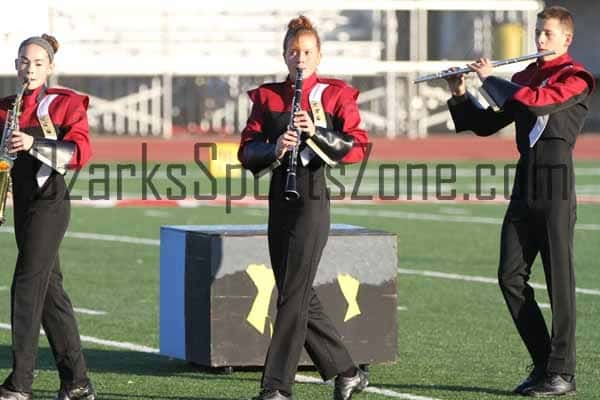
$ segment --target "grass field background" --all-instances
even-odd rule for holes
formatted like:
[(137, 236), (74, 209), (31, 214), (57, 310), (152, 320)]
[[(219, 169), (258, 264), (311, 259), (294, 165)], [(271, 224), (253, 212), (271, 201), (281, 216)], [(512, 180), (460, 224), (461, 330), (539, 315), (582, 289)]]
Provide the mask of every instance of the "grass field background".
[[(371, 365), (371, 382), (373, 386), (406, 395), (398, 398), (475, 399), (504, 399), (525, 374), (529, 359), (513, 325), (497, 285), (400, 273), (398, 279), (398, 361), (392, 365)], [(104, 311), (104, 315), (77, 314), (81, 335), (136, 344), (156, 349), (158, 345), (159, 230), (162, 225), (197, 224), (260, 224), (266, 222), (267, 211), (263, 206), (233, 207), (230, 213), (221, 205), (190, 208), (109, 208), (73, 207), (69, 233), (61, 248), (61, 265), (65, 278), (65, 285), (75, 307)], [(415, 202), (394, 204), (336, 204), (332, 206), (332, 222), (352, 224), (394, 232), (398, 235), (399, 268), (495, 278), (497, 270), (500, 224), (507, 204), (492, 202)], [(92, 378), (101, 394), (100, 399), (198, 399), (215, 400), (249, 398), (259, 390), (260, 371), (237, 371), (230, 375), (210, 374), (186, 363), (154, 354), (85, 342), (84, 347)], [(600, 295), (579, 293), (577, 297), (578, 399), (600, 399)], [(575, 243), (577, 287), (600, 290), (598, 263), (600, 239), (600, 204), (579, 204)], [(10, 219), (0, 232), (0, 323), (9, 324), (9, 290), (16, 254)], [(87, 198), (107, 192), (113, 199), (117, 191), (116, 164), (94, 171), (84, 170), (73, 185), (73, 194)], [(386, 195), (393, 194), (394, 185), (398, 185), (400, 195), (406, 193), (406, 165), (398, 163), (398, 178), (393, 178), (394, 167), (368, 166), (358, 194), (378, 194), (382, 180)], [(52, 398), (58, 386), (58, 380), (46, 339), (41, 337), (37, 378), (34, 385), (36, 399)], [(580, 195), (600, 196), (600, 162), (579, 162), (577, 166), (577, 190)], [(456, 164), (457, 181), (439, 186), (445, 195), (454, 188), (460, 196), (476, 191), (476, 166), (473, 162)], [(332, 387), (301, 382), (294, 387), (297, 399), (330, 399)], [(193, 195), (193, 183), (199, 181), (203, 193), (210, 193), (208, 182), (195, 165), (186, 165), (186, 176), (178, 176), (188, 196)], [(10, 330), (0, 328), (0, 376), (10, 371)], [(122, 196), (129, 198), (141, 197), (140, 175), (122, 181)], [(168, 187), (182, 191), (167, 177), (166, 166), (161, 165), (153, 182), (162, 196)], [(81, 238), (76, 233), (111, 235), (150, 239), (142, 244), (108, 239), (104, 236)], [(483, 192), (492, 187), (502, 190), (505, 178), (483, 173)], [(436, 196), (435, 171), (438, 164), (428, 164), (429, 180), (425, 188), (431, 199)], [(347, 169), (347, 176), (337, 178), (348, 188), (354, 187), (359, 167)], [(536, 260), (532, 281), (544, 283), (541, 264)], [(392, 398), (381, 394), (365, 393), (355, 396), (356, 400)], [(541, 303), (549, 303), (545, 290), (536, 290), (537, 298)], [(225, 194), (225, 180), (218, 180), (216, 191)], [(232, 182), (232, 193), (240, 194), (240, 180)], [(266, 192), (267, 180), (263, 178), (258, 192)], [(302, 371), (303, 375), (316, 377), (316, 372)], [(496, 163), (497, 171), (503, 171), (503, 164)], [(414, 186), (413, 191), (418, 194), (423, 187)], [(339, 194), (338, 185), (331, 192)], [(109, 179), (102, 180), (107, 170)]]

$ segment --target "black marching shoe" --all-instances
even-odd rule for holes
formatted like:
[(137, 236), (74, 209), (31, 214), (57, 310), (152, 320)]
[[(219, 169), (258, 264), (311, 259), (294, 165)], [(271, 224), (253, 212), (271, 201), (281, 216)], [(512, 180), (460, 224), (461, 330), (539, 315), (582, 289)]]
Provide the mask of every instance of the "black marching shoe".
[(559, 374), (547, 374), (545, 378), (537, 384), (530, 387), (530, 389), (524, 394), (534, 397), (545, 397), (565, 395), (575, 394), (576, 390), (575, 377), (573, 376), (569, 381)]
[(513, 393), (518, 394), (525, 394), (533, 386), (544, 380), (546, 374), (544, 368), (533, 367), (533, 368), (529, 374), (513, 391)]
[(292, 400), (292, 396), (290, 395), (285, 395), (278, 390), (268, 389), (262, 389), (259, 395), (255, 397), (252, 398), (252, 400)]
[(358, 393), (365, 389), (369, 385), (368, 375), (359, 368), (357, 368), (357, 372), (355, 376), (351, 377), (345, 377), (338, 375), (335, 380), (333, 396), (334, 400), (351, 400), (353, 393)]
[(86, 385), (69, 389), (62, 386), (56, 397), (55, 400), (96, 400), (96, 392), (91, 382), (86, 384)]
[(31, 400), (32, 398), (32, 394), (30, 393), (14, 391), (10, 389), (3, 385), (0, 385), (0, 400)]

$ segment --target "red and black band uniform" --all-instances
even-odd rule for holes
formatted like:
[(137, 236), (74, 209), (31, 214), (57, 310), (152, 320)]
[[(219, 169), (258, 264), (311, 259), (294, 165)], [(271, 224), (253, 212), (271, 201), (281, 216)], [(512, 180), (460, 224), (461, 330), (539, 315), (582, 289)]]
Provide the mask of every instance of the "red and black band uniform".
[[(289, 152), (281, 160), (283, 164), (272, 171), (269, 193), (268, 242), (271, 262), (278, 290), (277, 313), (272, 339), (266, 358), (262, 381), (262, 388), (291, 392), (302, 348), (306, 349), (324, 380), (328, 380), (340, 373), (354, 367), (351, 357), (332, 323), (325, 313), (313, 286), (319, 262), (328, 238), (330, 226), (330, 205), (325, 177), (326, 163), (315, 154), (305, 166), (299, 157), (297, 165), (297, 189), (300, 194), (299, 201), (287, 201), (283, 198)], [(359, 91), (339, 80), (322, 78), (314, 74), (304, 79), (301, 106), (314, 120), (309, 103), (309, 94), (317, 84), (328, 85), (322, 94), (322, 103), (328, 127), (316, 127), (316, 133), (311, 138), (318, 148), (334, 161), (344, 163), (358, 162), (365, 157), (368, 135), (360, 126), (360, 117), (356, 99)], [(276, 161), (275, 148), (277, 138), (286, 131), (290, 116), (290, 109), (294, 92), (293, 83), (288, 78), (285, 82), (266, 84), (248, 92), (254, 106), (242, 135), (238, 157), (244, 167), (256, 174)], [(300, 147), (299, 155), (305, 148), (304, 142)]]
[[(62, 385), (67, 388), (83, 386), (89, 382), (85, 360), (82, 352), (79, 333), (71, 302), (63, 288), (63, 280), (59, 260), (59, 248), (70, 220), (70, 204), (69, 195), (63, 174), (65, 169), (80, 168), (89, 160), (91, 153), (87, 115), (88, 98), (66, 89), (47, 88), (41, 87), (25, 93), (22, 103), (22, 112), (19, 119), (20, 130), (34, 137), (34, 144), (29, 152), (20, 151), (11, 170), (15, 234), (18, 250), (18, 255), (11, 290), (11, 306), (13, 370), (3, 385), (21, 392), (31, 392), (41, 325), (44, 330), (53, 353)], [(45, 135), (38, 117), (40, 102), (49, 95), (53, 97), (46, 109), (57, 137), (52, 138)], [(5, 125), (7, 110), (12, 107), (14, 96), (0, 100), (0, 125)]]
[[(514, 121), (516, 126), (516, 142), (520, 157), (518, 161), (511, 198), (502, 224), (498, 278), (501, 290), (518, 331), (536, 367), (553, 374), (574, 375), (576, 362), (575, 335), (576, 318), (573, 243), (576, 208), (575, 180), (572, 152), (590, 106), (591, 95), (595, 84), (593, 76), (567, 53), (549, 62), (537, 61), (514, 75), (510, 83), (494, 76), (484, 79), (483, 88), (488, 93), (507, 93), (507, 83), (510, 88), (501, 110), (482, 109), (470, 94), (451, 98), (448, 103), (457, 131), (471, 130), (481, 137), (491, 135)], [(533, 262), (539, 252), (541, 256), (552, 310), (552, 325), (550, 333), (528, 282)]]

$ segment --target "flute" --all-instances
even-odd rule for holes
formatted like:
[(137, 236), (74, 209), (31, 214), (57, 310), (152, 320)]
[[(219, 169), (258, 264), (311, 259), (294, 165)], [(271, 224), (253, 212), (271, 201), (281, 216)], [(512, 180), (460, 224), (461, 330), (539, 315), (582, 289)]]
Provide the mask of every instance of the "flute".
[[(463, 67), (456, 70), (450, 71), (444, 71), (436, 73), (423, 76), (418, 78), (412, 82), (416, 84), (423, 82), (439, 79), (471, 72), (474, 72), (468, 67)], [(493, 67), (496, 67), (542, 57), (549, 55), (555, 54), (556, 51), (550, 50), (540, 52), (519, 57), (502, 60), (494, 61), (491, 63)]]

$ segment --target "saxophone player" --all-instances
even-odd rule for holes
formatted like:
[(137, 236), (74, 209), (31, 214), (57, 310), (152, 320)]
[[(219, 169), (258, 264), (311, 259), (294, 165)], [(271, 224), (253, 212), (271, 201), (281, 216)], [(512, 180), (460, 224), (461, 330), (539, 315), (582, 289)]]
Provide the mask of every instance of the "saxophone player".
[[(54, 67), (54, 57), (58, 49), (58, 43), (52, 35), (29, 37), (20, 44), (15, 65), (19, 82), (29, 81), (22, 99), (19, 129), (14, 131), (8, 144), (10, 152), (17, 155), (10, 173), (13, 181), (14, 223), (18, 255), (11, 289), (12, 371), (0, 387), (0, 400), (32, 400), (32, 385), (37, 354), (40, 327), (44, 328), (54, 355), (60, 379), (60, 388), (55, 400), (95, 400), (96, 395), (87, 373), (86, 363), (81, 349), (80, 336), (70, 300), (63, 288), (58, 251), (68, 225), (70, 216), (70, 199), (63, 175), (68, 168), (81, 168), (91, 157), (87, 117), (88, 98), (69, 90), (46, 87), (46, 82)], [(6, 123), (7, 110), (11, 108), (15, 97), (0, 99), (0, 126)]]
[[(283, 44), (283, 56), (289, 72), (286, 82), (266, 84), (248, 92), (253, 104), (251, 115), (242, 134), (238, 157), (244, 167), (256, 173), (280, 160), (285, 164), (273, 170), (270, 184), (268, 234), (269, 252), (278, 290), (277, 313), (273, 335), (265, 362), (260, 393), (255, 400), (287, 400), (292, 398), (292, 387), (302, 348), (305, 347), (324, 380), (336, 377), (333, 399), (347, 400), (368, 385), (367, 375), (356, 367), (339, 335), (325, 312), (312, 286), (322, 252), (327, 241), (330, 225), (329, 201), (324, 172), (325, 165), (337, 162), (357, 162), (364, 159), (368, 134), (359, 127), (360, 117), (356, 101), (359, 92), (340, 80), (320, 78), (316, 72), (320, 59), (320, 41), (318, 33), (308, 18), (301, 16), (290, 20)], [(300, 140), (295, 129), (309, 138), (301, 142), (297, 164), (297, 190), (300, 196), (295, 200), (286, 199), (285, 192), (287, 154)], [(294, 130), (288, 127), (297, 68), (302, 69), (304, 77), (300, 108), (293, 117)]]

